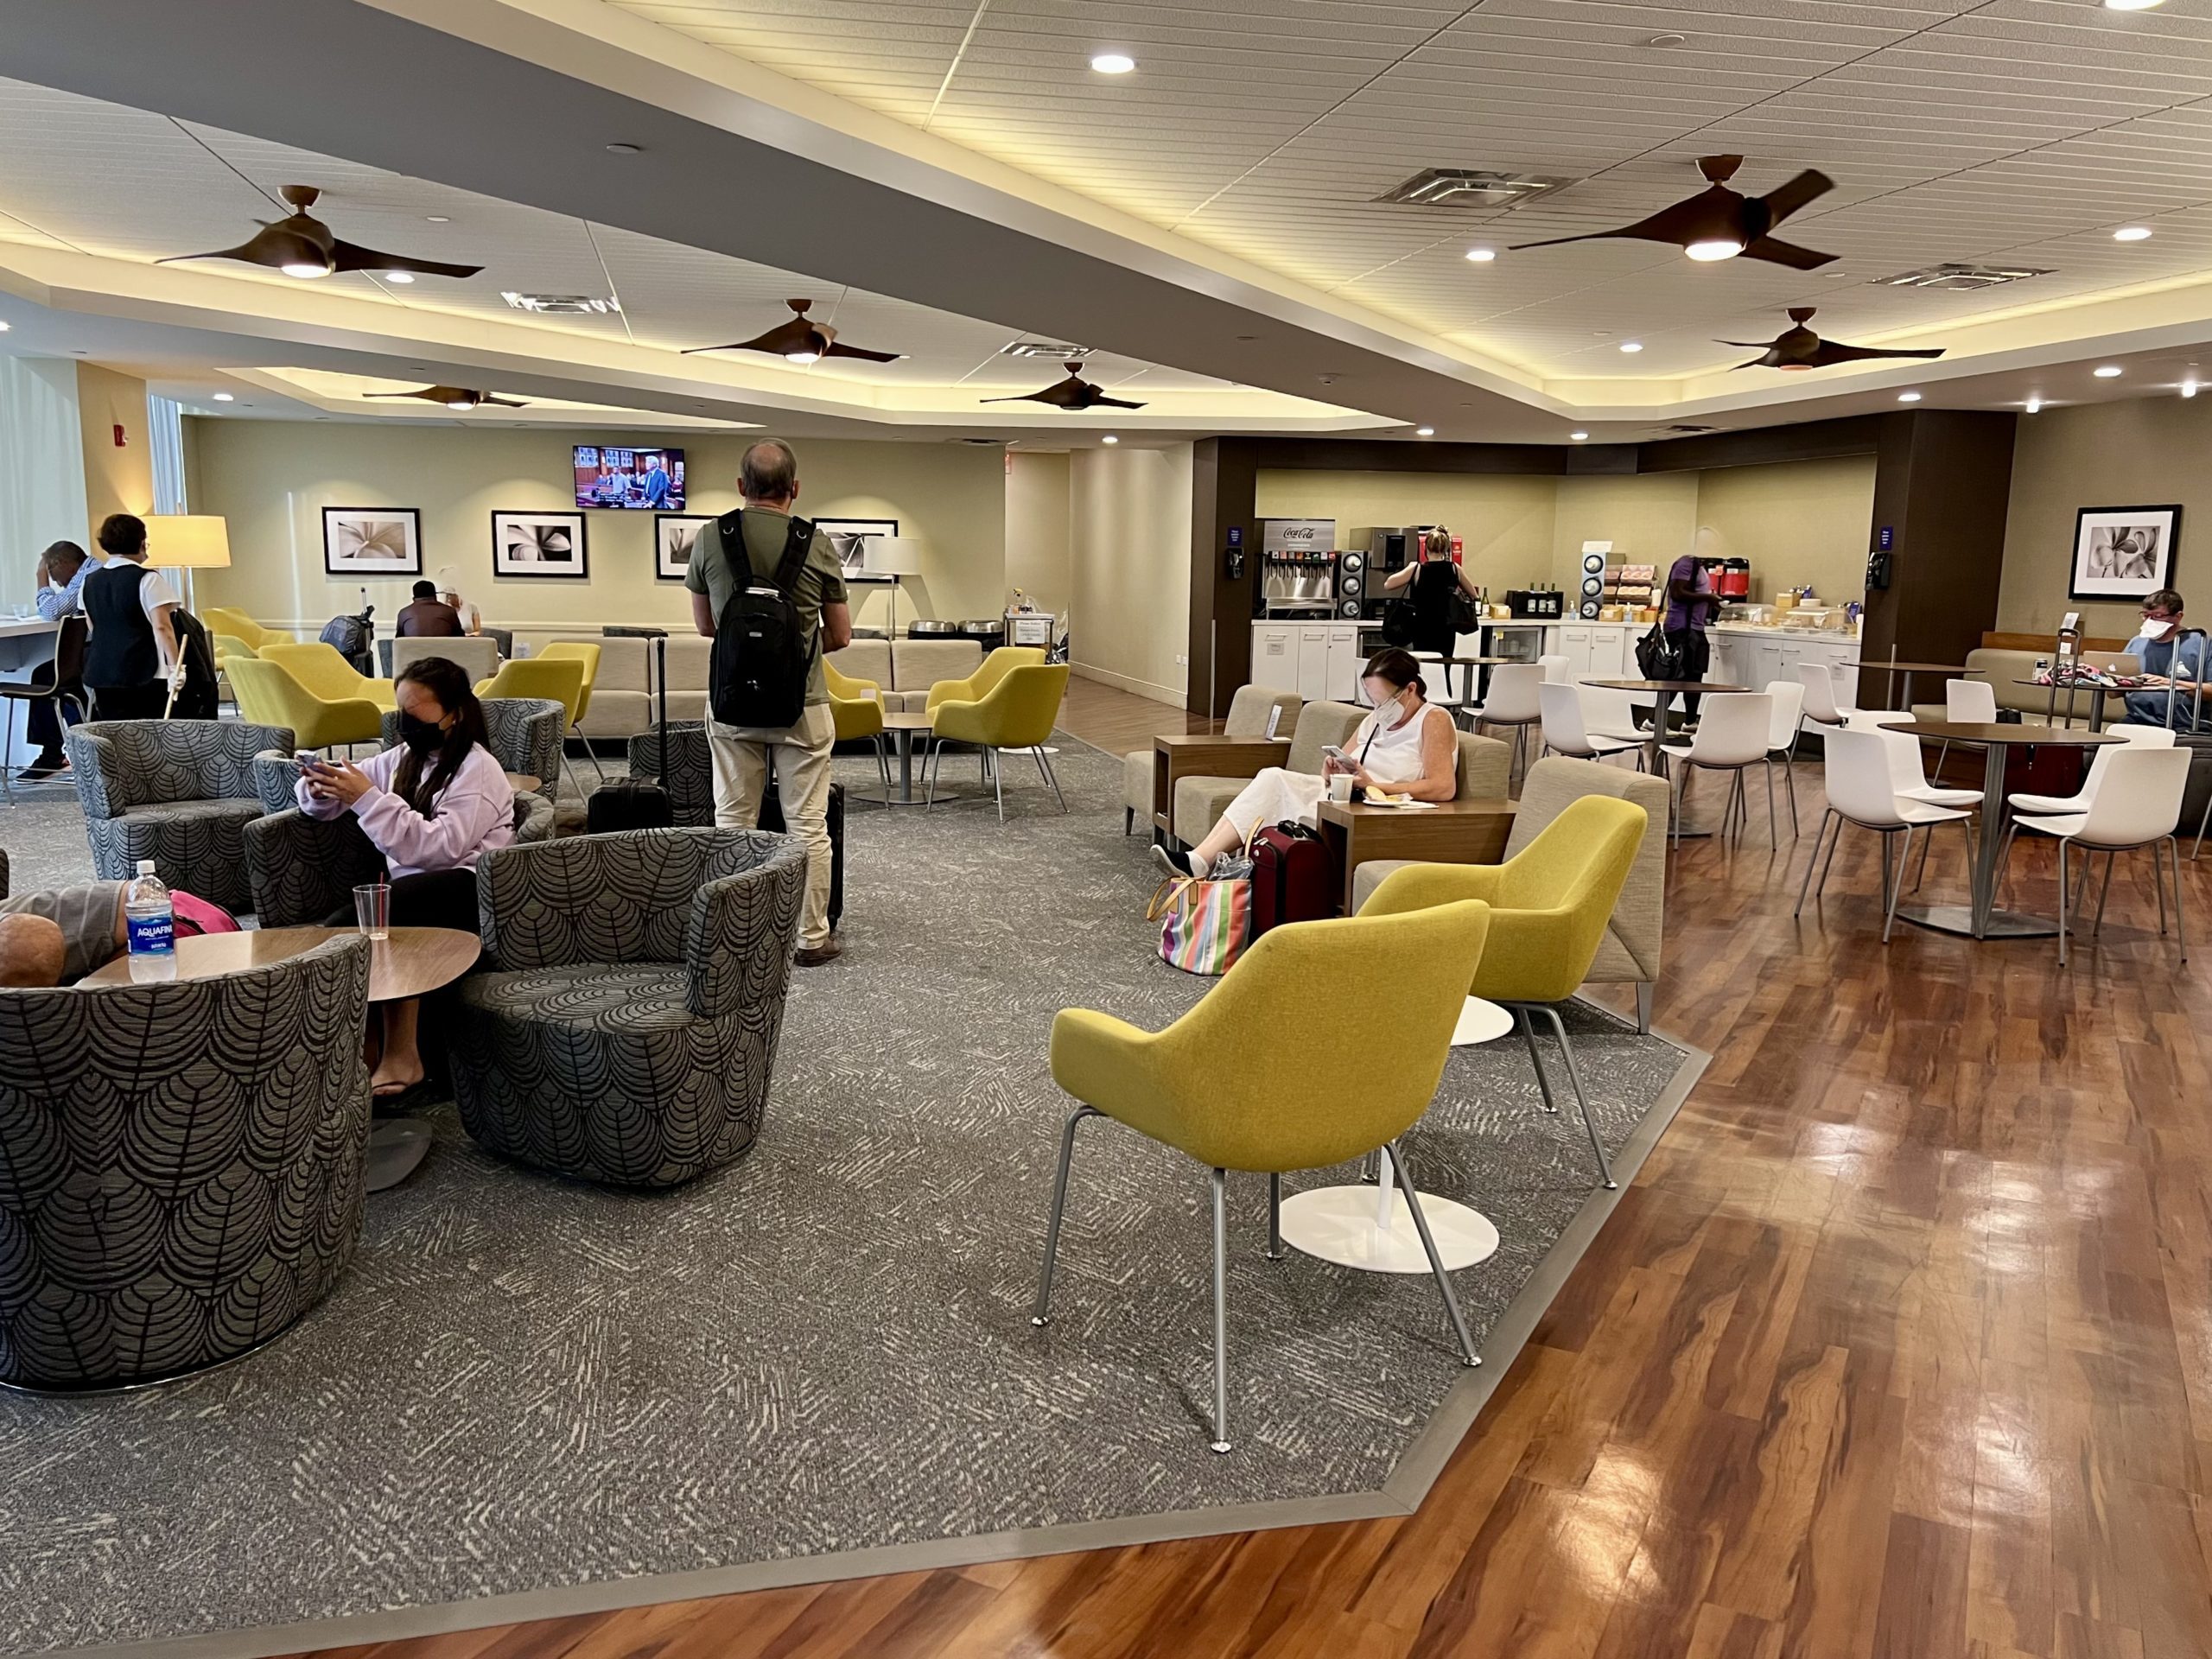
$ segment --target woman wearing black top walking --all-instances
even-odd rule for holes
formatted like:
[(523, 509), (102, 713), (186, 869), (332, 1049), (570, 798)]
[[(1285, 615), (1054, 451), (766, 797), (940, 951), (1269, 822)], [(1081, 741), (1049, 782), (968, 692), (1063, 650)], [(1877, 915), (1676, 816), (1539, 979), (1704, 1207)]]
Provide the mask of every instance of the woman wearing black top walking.
[(1386, 594), (1397, 594), (1410, 585), (1415, 626), (1408, 646), (1412, 651), (1447, 657), (1452, 654), (1457, 633), (1452, 617), (1453, 596), (1463, 592), (1471, 601), (1477, 588), (1463, 566), (1452, 559), (1450, 531), (1440, 525), (1427, 531), (1418, 561), (1386, 577), (1382, 587)]
[(163, 575), (145, 568), (148, 530), (144, 521), (130, 514), (114, 514), (103, 520), (96, 537), (109, 562), (84, 580), (80, 602), (91, 625), (83, 680), (92, 694), (94, 718), (103, 720), (162, 717), (168, 679), (181, 659), (172, 617), (179, 601)]

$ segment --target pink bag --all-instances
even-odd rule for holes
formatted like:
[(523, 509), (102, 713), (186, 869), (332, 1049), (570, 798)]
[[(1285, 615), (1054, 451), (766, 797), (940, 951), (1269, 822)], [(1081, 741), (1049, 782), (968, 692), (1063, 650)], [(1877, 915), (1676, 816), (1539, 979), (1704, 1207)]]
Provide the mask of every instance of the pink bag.
[(241, 925), (229, 912), (212, 902), (181, 891), (172, 890), (171, 896), (175, 937), (181, 938), (217, 933), (242, 931)]
[(1213, 976), (1225, 974), (1243, 950), (1249, 938), (1252, 883), (1248, 877), (1201, 880), (1191, 877), (1164, 882), (1147, 908), (1147, 919), (1162, 919), (1160, 954), (1166, 962), (1189, 973)]

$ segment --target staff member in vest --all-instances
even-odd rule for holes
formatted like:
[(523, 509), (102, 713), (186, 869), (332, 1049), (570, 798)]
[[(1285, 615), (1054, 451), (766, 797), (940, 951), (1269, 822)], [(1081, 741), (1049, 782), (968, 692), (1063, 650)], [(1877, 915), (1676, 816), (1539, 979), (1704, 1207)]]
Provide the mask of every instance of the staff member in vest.
[(85, 580), (80, 600), (91, 626), (84, 680), (93, 694), (96, 719), (160, 718), (163, 711), (166, 689), (181, 660), (173, 615), (181, 601), (163, 575), (146, 569), (148, 528), (141, 518), (117, 513), (102, 521), (96, 538), (109, 562)]
[[(842, 953), (828, 922), (834, 855), (827, 821), (835, 728), (823, 670), (823, 656), (851, 642), (851, 620), (840, 563), (828, 535), (813, 529), (790, 597), (805, 637), (808, 653), (803, 718), (792, 727), (773, 729), (727, 726), (709, 717), (706, 721), (717, 826), (751, 829), (758, 825), (767, 767), (772, 764), (787, 828), (805, 845), (809, 868), (797, 963), (805, 967), (827, 963)], [(685, 574), (696, 631), (711, 640), (733, 595), (754, 581), (773, 583), (792, 533), (792, 511), (799, 489), (794, 452), (779, 440), (753, 443), (741, 461), (740, 534), (729, 534), (732, 515), (702, 529)]]

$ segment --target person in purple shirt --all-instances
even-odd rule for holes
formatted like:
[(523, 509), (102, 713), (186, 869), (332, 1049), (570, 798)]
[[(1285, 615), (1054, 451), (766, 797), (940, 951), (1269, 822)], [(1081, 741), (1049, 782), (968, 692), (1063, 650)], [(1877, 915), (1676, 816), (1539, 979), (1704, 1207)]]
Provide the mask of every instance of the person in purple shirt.
[[(394, 687), (402, 742), (360, 765), (304, 759), (295, 793), (302, 811), (326, 820), (350, 811), (387, 861), (391, 885), (390, 925), (452, 928), (474, 934), (479, 925), (474, 865), (480, 854), (514, 843), (514, 795), (502, 766), (491, 751), (483, 709), (464, 671), (447, 658), (423, 658), (411, 662)], [(383, 1045), (371, 1082), (377, 1096), (395, 1096), (423, 1081), (425, 1072), (417, 1041), (419, 1001), (380, 1003)], [(325, 919), (327, 925), (351, 926), (356, 918), (349, 906)]]
[[(1713, 589), (1710, 574), (1694, 551), (1678, 557), (1670, 569), (1668, 582), (1668, 605), (1662, 626), (1666, 639), (1677, 652), (1681, 665), (1679, 678), (1701, 682), (1710, 664), (1710, 648), (1705, 628), (1718, 611), (1719, 601)], [(1700, 696), (1688, 693), (1683, 698), (1684, 720), (1694, 726), (1699, 715)]]

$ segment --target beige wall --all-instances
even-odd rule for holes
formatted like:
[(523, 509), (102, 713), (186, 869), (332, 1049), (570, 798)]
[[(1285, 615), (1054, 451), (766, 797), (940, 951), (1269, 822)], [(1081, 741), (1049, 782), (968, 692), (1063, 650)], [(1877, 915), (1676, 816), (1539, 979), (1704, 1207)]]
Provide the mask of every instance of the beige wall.
[(1257, 518), (1328, 518), (1337, 520), (1338, 547), (1365, 547), (1370, 528), (1442, 522), (1463, 540), (1465, 563), (1477, 582), (1499, 591), (1554, 580), (1554, 514), (1558, 480), (1550, 478), (1355, 472), (1261, 471), (1256, 479)]
[(1552, 566), (1546, 578), (1571, 591), (1578, 591), (1582, 544), (1586, 539), (1612, 542), (1611, 561), (1625, 563), (1667, 565), (1689, 548), (1698, 522), (1699, 474), (1681, 473), (1621, 477), (1579, 477), (1557, 480)]
[[(436, 581), (447, 570), (492, 626), (685, 624), (690, 613), (681, 584), (654, 580), (652, 512), (598, 510), (587, 512), (588, 582), (492, 577), (491, 516), (495, 510), (549, 510), (570, 506), (570, 445), (609, 441), (606, 431), (187, 419), (187, 448), (194, 511), (227, 518), (234, 565), (200, 574), (202, 602), (235, 606), (272, 625), (315, 626), (358, 605), (358, 583), (323, 574), (321, 510), (326, 505), (393, 505), (421, 508), (424, 574)], [(798, 442), (802, 512), (813, 515), (897, 518), (903, 535), (920, 539), (923, 573), (905, 582), (899, 618), (994, 616), (1005, 603), (1005, 480), (998, 452), (955, 444), (814, 440)], [(677, 443), (687, 449), (688, 512), (720, 513), (737, 505), (738, 460), (752, 435), (625, 435), (625, 442)], [(405, 604), (411, 577), (368, 583), (381, 620)], [(854, 589), (856, 620), (881, 624), (890, 614), (887, 588)]]
[[(77, 364), (77, 387), (89, 527), (96, 532), (99, 523), (111, 513), (125, 512), (143, 516), (152, 511), (153, 491), (146, 382), (88, 363)], [(118, 448), (115, 442), (115, 428), (121, 426), (126, 443)]]
[(2183, 505), (2172, 584), (2192, 600), (2192, 620), (2199, 626), (2212, 620), (2212, 579), (2193, 581), (2193, 573), (2212, 569), (2203, 554), (2212, 541), (2212, 399), (2162, 397), (2045, 410), (2018, 421), (1997, 625), (1999, 631), (2051, 634), (2066, 610), (2081, 609), (2090, 635), (2126, 639), (2135, 633), (2141, 607), (2136, 602), (2072, 601), (2068, 597), (2077, 511), (2085, 507), (2177, 504)]
[(1764, 601), (1783, 588), (1809, 584), (1821, 600), (1837, 602), (1863, 598), (1873, 495), (1874, 459), (1869, 455), (1712, 470), (1698, 474), (1697, 524), (1713, 531), (1719, 554), (1752, 561), (1752, 597)]
[(1192, 505), (1192, 450), (1185, 443), (1163, 448), (1121, 448), (1077, 451), (1071, 457), (1070, 524), (1072, 661), (1079, 673), (1130, 691), (1180, 706), (1185, 695)]
[(1009, 588), (1020, 588), (1042, 609), (1058, 613), (1068, 610), (1073, 595), (1071, 551), (1071, 456), (1065, 453), (1027, 453), (1008, 451), (1006, 457), (1007, 580)]

